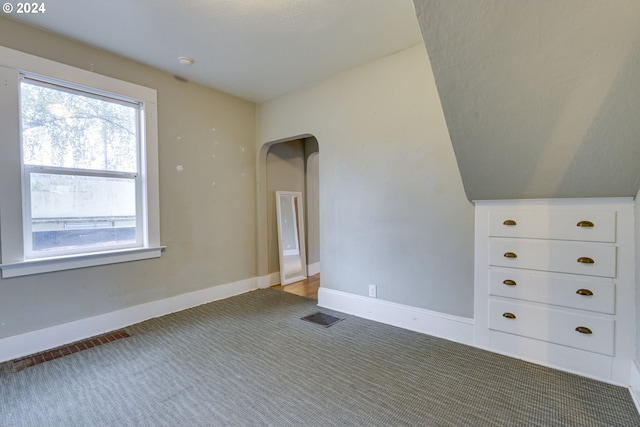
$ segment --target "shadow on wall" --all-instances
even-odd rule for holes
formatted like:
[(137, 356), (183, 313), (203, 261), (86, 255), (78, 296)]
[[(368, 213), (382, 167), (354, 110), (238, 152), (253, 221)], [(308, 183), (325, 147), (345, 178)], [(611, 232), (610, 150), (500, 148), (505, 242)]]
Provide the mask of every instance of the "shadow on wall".
[[(640, 84), (637, 77), (640, 72), (640, 27), (636, 27), (635, 38), (629, 43), (630, 49), (615, 67), (614, 72), (608, 79), (597, 95), (598, 104), (592, 106), (593, 111), (586, 111), (589, 115), (588, 127), (584, 128), (573, 155), (569, 157), (564, 165), (564, 173), (555, 188), (557, 194), (574, 194), (574, 189), (584, 185), (596, 192), (588, 197), (625, 197), (634, 196), (640, 188), (640, 139), (640, 121), (638, 117), (640, 110)], [(584, 168), (590, 162), (597, 162), (602, 170), (608, 171), (615, 184), (610, 187), (597, 188), (602, 180), (602, 176)], [(565, 109), (579, 109), (582, 97), (576, 95), (575, 102), (568, 101)], [(572, 118), (570, 114), (564, 121), (569, 124)], [(593, 73), (593, 79), (601, 79)], [(589, 178), (594, 182), (587, 182)]]
[(466, 193), (470, 200), (514, 198), (593, 197), (635, 196), (640, 185), (640, 150), (638, 146), (640, 99), (640, 28), (637, 23), (640, 4), (629, 1), (616, 3), (614, 7), (608, 2), (566, 4), (562, 2), (506, 2), (502, 0), (485, 0), (462, 7), (454, 2), (416, 2), (418, 17), (428, 51)]

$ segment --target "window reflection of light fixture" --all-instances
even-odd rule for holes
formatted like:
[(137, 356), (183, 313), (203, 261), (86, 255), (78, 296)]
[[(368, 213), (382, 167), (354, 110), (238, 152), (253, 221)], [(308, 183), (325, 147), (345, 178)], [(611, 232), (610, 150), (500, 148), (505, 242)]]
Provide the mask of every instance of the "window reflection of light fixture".
[(189, 66), (193, 64), (194, 62), (193, 58), (187, 57), (182, 56), (178, 58), (179, 63), (185, 65)]
[(68, 118), (72, 116), (71, 112), (62, 104), (56, 103), (54, 104), (50, 104), (46, 107), (49, 112), (58, 118)]

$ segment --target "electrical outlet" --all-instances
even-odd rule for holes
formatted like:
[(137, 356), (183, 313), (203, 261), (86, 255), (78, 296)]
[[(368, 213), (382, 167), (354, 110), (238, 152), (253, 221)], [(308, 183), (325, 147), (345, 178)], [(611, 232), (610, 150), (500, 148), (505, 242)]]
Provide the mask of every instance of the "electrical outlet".
[(377, 296), (377, 285), (373, 284), (369, 284), (369, 297), (376, 298)]

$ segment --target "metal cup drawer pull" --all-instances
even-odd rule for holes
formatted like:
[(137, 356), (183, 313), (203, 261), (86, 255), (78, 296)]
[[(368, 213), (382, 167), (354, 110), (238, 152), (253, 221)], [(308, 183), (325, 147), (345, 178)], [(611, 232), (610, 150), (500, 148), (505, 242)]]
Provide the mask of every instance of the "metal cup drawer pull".
[(586, 327), (582, 326), (579, 326), (575, 328), (575, 332), (576, 331), (583, 334), (588, 334), (586, 335), (592, 334), (592, 330)]
[(578, 263), (589, 264), (594, 264), (595, 262), (592, 258), (586, 257), (579, 257), (577, 260)]
[(516, 286), (516, 282), (513, 280), (507, 279), (503, 281), (504, 286), (505, 285), (512, 286)]
[(585, 296), (592, 296), (594, 295), (593, 292), (587, 289), (579, 289), (576, 291), (576, 295), (577, 294)]
[(503, 225), (508, 226), (513, 226), (517, 225), (516, 221), (514, 220), (508, 219), (503, 222)]
[(517, 255), (515, 253), (511, 252), (505, 252), (503, 256), (506, 258), (517, 258)]
[(502, 316), (509, 319), (516, 319), (516, 318), (515, 314), (508, 312), (504, 312)]
[(588, 228), (592, 228), (594, 227), (594, 223), (590, 221), (584, 220), (580, 221), (575, 225), (578, 227)]

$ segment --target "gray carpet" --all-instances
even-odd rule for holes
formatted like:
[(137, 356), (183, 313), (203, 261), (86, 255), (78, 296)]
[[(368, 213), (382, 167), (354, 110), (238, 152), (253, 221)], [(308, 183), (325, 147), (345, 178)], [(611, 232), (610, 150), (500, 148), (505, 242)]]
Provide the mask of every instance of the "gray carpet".
[(314, 301), (271, 289), (257, 291), (127, 327), (132, 336), (13, 373), (8, 363), (0, 366), (0, 426), (438, 426), (640, 426), (640, 420), (627, 390), (443, 340), (326, 310), (322, 311), (346, 318), (328, 329), (299, 319), (318, 310)]

